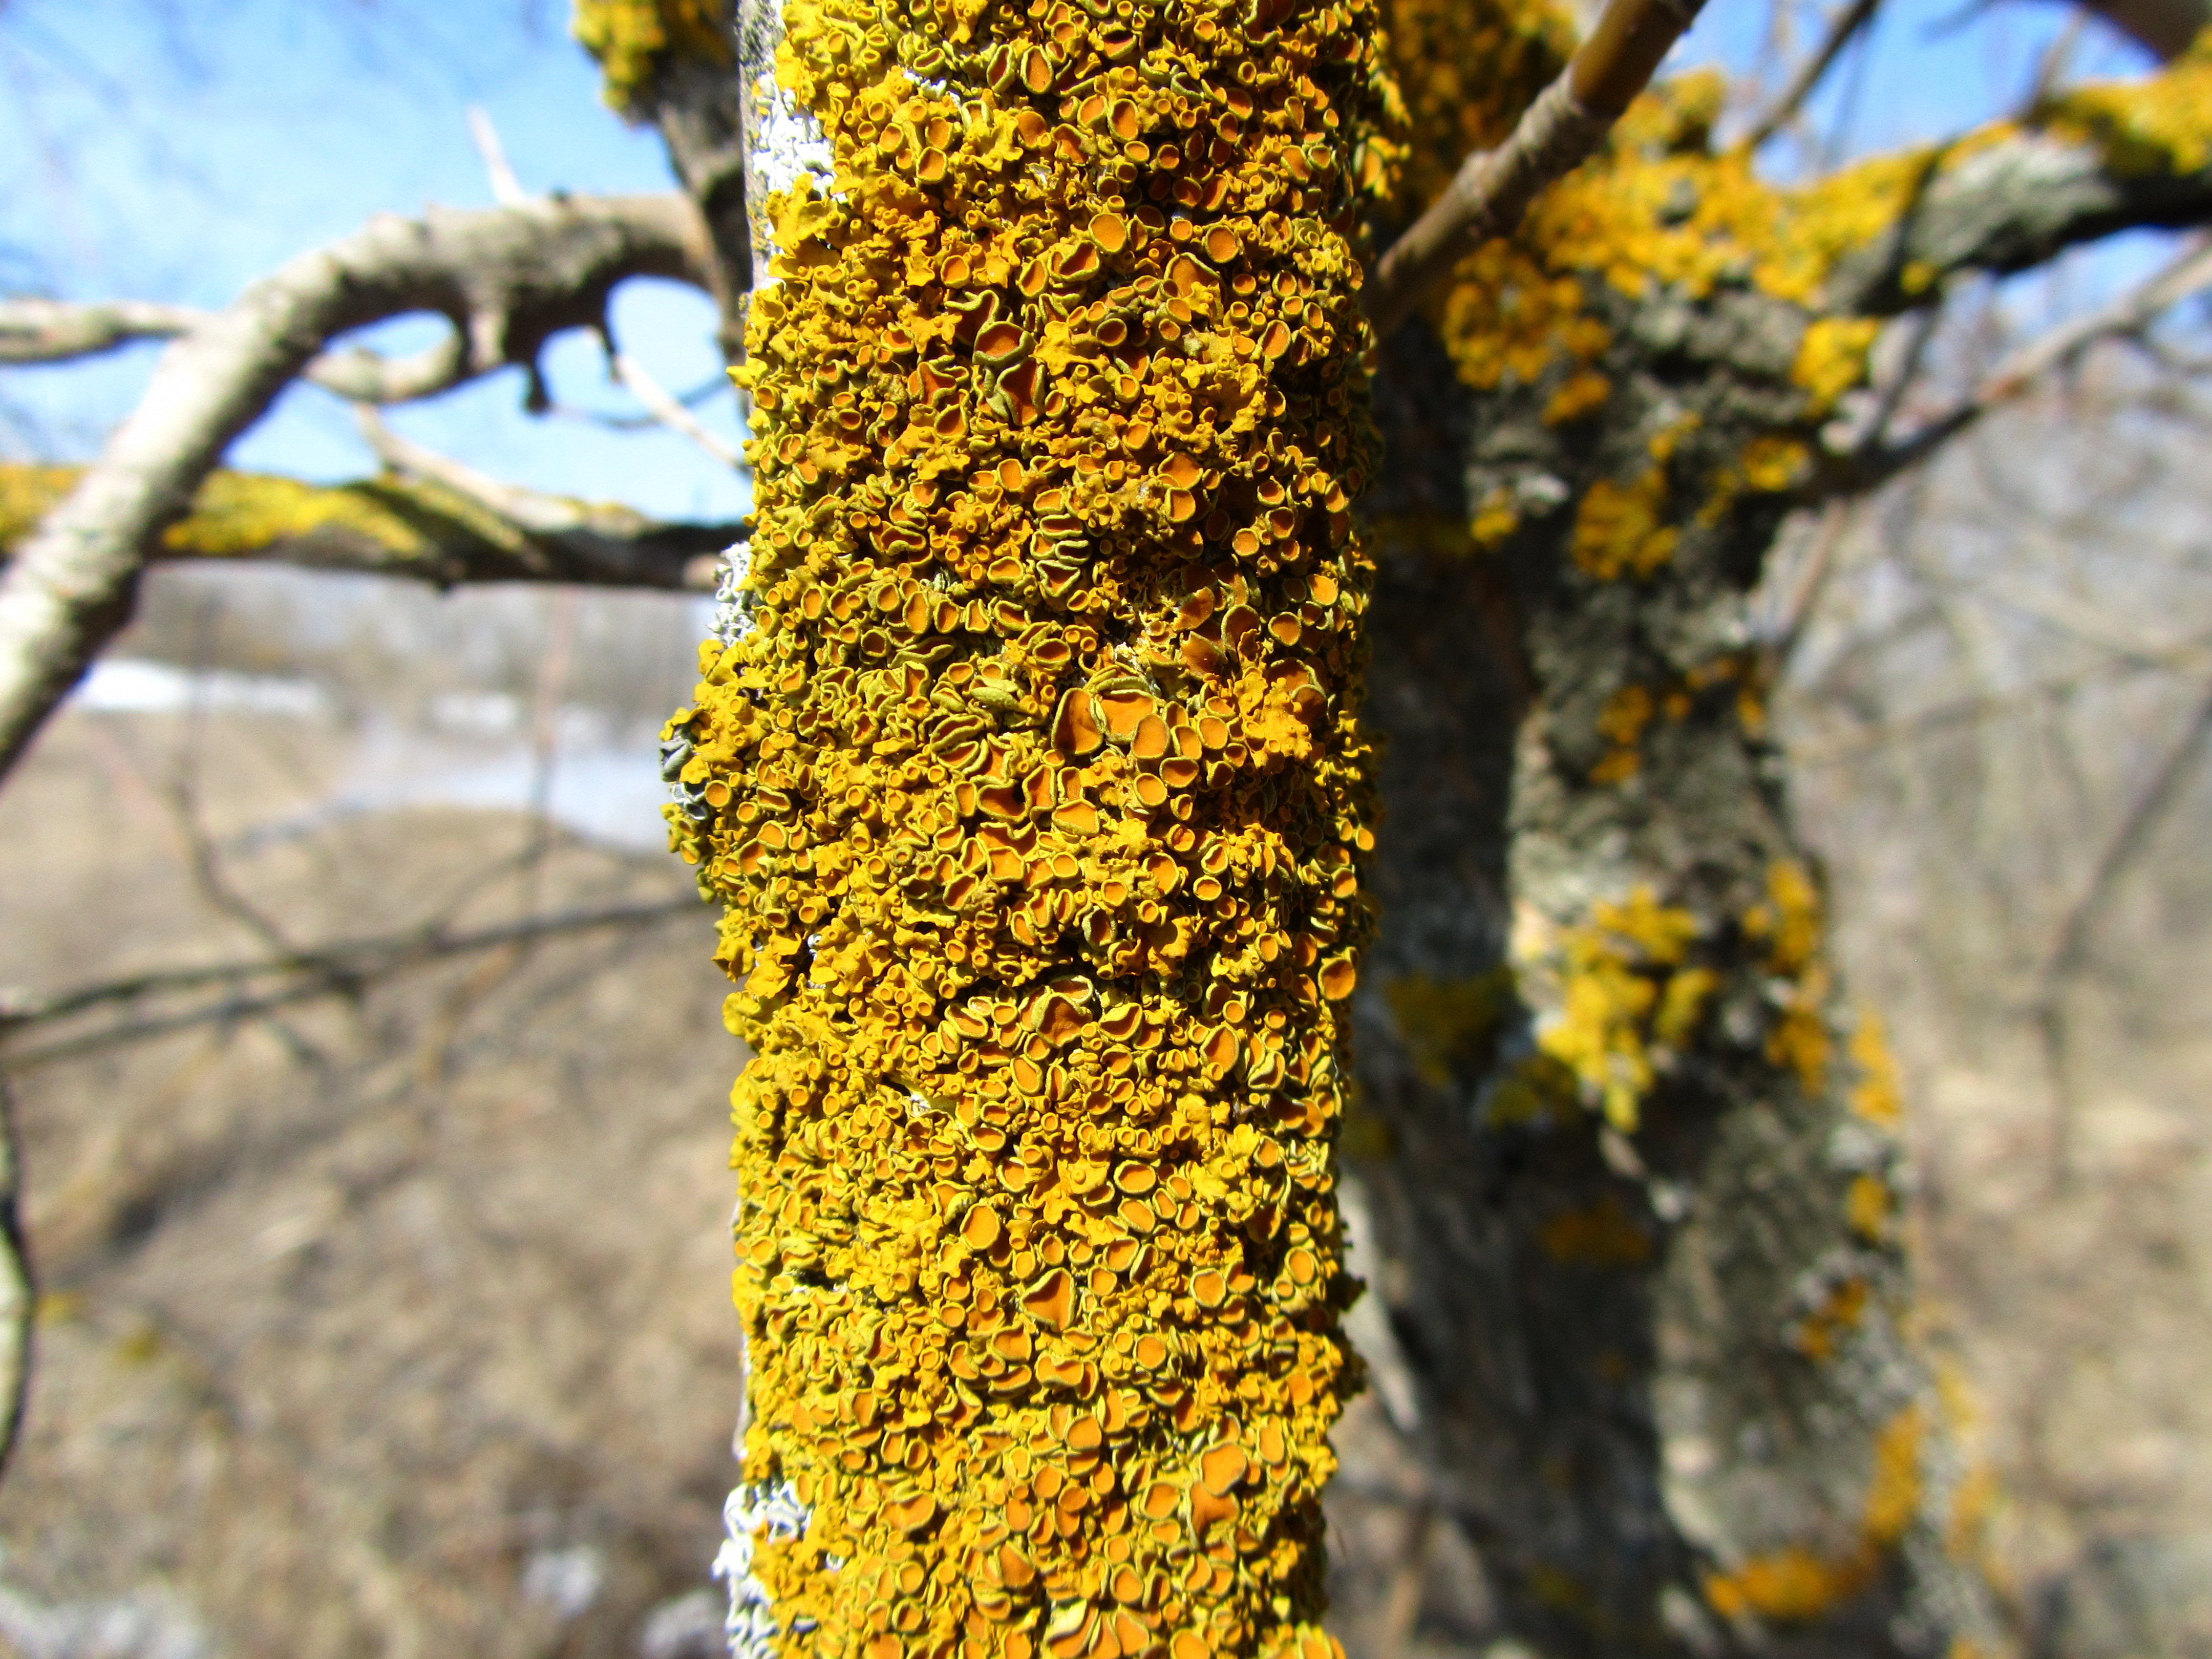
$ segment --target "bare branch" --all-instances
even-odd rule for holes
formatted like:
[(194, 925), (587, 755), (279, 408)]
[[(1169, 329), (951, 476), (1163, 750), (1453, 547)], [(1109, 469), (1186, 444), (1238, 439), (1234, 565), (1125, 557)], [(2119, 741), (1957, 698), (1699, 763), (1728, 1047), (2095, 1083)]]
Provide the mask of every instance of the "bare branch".
[(1592, 155), (1620, 116), (1644, 88), (1674, 43), (1695, 19), (1704, 0), (1609, 0), (1596, 25), (1560, 76), (1536, 98), (1502, 146), (1468, 155), (1445, 191), (1378, 260), (1365, 285), (1365, 306), (1378, 337), (1389, 335), (1462, 255), (1490, 238), (1511, 232), (1540, 191)]
[[(556, 402), (545, 412), (555, 416), (619, 431), (636, 431), (664, 424), (659, 417), (649, 412), (629, 414), (613, 412)], [(717, 371), (713, 378), (673, 396), (685, 409), (693, 409), (714, 397), (732, 391), (732, 383), (725, 372)]]
[(2064, 323), (2010, 354), (1968, 397), (1901, 443), (1865, 450), (1839, 471), (1833, 493), (1858, 493), (1874, 488), (1923, 461), (1995, 410), (2016, 398), (2046, 375), (2075, 362), (2092, 346), (2106, 340), (2141, 337), (2172, 306), (2212, 284), (2212, 238), (2200, 236), (2176, 259), (2112, 303)]
[[(211, 313), (192, 307), (145, 301), (67, 302), (33, 299), (0, 300), (0, 364), (53, 363), (95, 356), (139, 340), (175, 338), (206, 323)], [(301, 372), (302, 377), (348, 400), (390, 404), (420, 399), (452, 388), (481, 370), (471, 368), (463, 337), (457, 331), (428, 349), (397, 360), (356, 345), (318, 355)]]
[(161, 532), (181, 515), (223, 451), (336, 335), (387, 318), (423, 310), (444, 313), (465, 340), (468, 367), (477, 373), (510, 363), (526, 367), (543, 402), (536, 362), (546, 339), (565, 327), (603, 325), (608, 293), (623, 277), (648, 274), (700, 282), (707, 255), (703, 231), (690, 204), (675, 197), (551, 199), (474, 213), (434, 209), (416, 221), (383, 216), (330, 246), (295, 258), (170, 346), (141, 401), (70, 496), (27, 540), (0, 580), (0, 775), (10, 769), (37, 728), (130, 613), (138, 575)]
[(0, 1073), (0, 1470), (3, 1470), (17, 1441), (22, 1421), (30, 1371), (37, 1291), (20, 1209), (21, 1171), (14, 1106), (6, 1076)]
[(1757, 149), (1794, 118), (1845, 47), (1873, 18), (1881, 0), (1852, 0), (1836, 20), (1819, 48), (1802, 65), (1771, 106), (1755, 119), (1741, 142), (1745, 148)]
[(194, 307), (133, 301), (83, 304), (33, 298), (0, 299), (0, 363), (25, 364), (60, 362), (102, 353), (137, 339), (175, 337), (195, 328), (208, 314)]
[(702, 424), (681, 401), (665, 390), (635, 358), (617, 351), (611, 359), (617, 378), (643, 404), (658, 422), (686, 438), (722, 465), (738, 472), (749, 470), (742, 453)]
[[(246, 560), (416, 580), (438, 586), (519, 581), (702, 592), (713, 590), (720, 551), (748, 533), (745, 522), (672, 523), (652, 520), (626, 507), (538, 495), (487, 480), (483, 493), (505, 504), (526, 497), (532, 519), (563, 526), (558, 533), (535, 532), (475, 496), (422, 471), (402, 469), (383, 477), (337, 485), (314, 485), (277, 476), (223, 471), (210, 475), (187, 516), (166, 529), (150, 555), (151, 562)], [(27, 536), (41, 515), (68, 495), (81, 470), (0, 464), (0, 557)]]
[(387, 404), (421, 400), (453, 388), (484, 371), (471, 365), (463, 335), (457, 329), (422, 350), (396, 360), (356, 345), (319, 355), (302, 373), (303, 378), (346, 400)]
[(483, 161), (495, 199), (504, 205), (517, 206), (531, 199), (521, 185), (508, 161), (495, 126), (487, 111), (481, 105), (472, 104), (467, 107), (466, 117), (471, 137)]
[[(150, 971), (41, 997), (15, 996), (0, 1003), (0, 1039), (9, 1071), (206, 1024), (258, 1017), (288, 1005), (337, 995), (353, 995), (374, 981), (443, 960), (562, 935), (617, 927), (650, 926), (700, 911), (696, 898), (684, 898), (556, 913), (456, 933), (438, 924), (400, 933), (307, 948), (295, 954), (197, 968)], [(25, 1048), (12, 1046), (21, 1033), (98, 1010), (202, 989), (217, 993), (181, 1009), (118, 1018), (96, 1030)]]

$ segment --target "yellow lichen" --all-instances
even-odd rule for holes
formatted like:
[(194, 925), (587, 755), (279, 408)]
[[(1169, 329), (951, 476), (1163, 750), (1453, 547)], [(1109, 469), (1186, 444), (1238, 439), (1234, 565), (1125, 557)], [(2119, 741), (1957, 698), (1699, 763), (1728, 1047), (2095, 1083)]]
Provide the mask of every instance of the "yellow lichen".
[[(432, 571), (471, 542), (510, 554), (522, 549), (527, 538), (507, 522), (459, 494), (427, 481), (387, 477), (326, 486), (280, 476), (222, 470), (204, 480), (187, 514), (163, 532), (159, 554), (164, 558), (239, 559), (261, 556), (288, 544), (312, 544), (319, 538), (349, 538), (374, 550), (378, 562), (389, 568), (417, 562)], [(79, 468), (0, 464), (0, 550), (13, 548), (74, 486), (82, 473)]]
[(1852, 1275), (1830, 1288), (1820, 1303), (1790, 1330), (1790, 1345), (1809, 1359), (1823, 1363), (1834, 1356), (1844, 1337), (1860, 1325), (1869, 1304), (1870, 1288), (1865, 1279)]
[(747, 1481), (787, 1483), (808, 1515), (799, 1536), (755, 1535), (751, 1566), (793, 1655), (1322, 1656), (1319, 1489), (1334, 1463), (1324, 1437), (1355, 1374), (1336, 1326), (1344, 1299), (1330, 1152), (1343, 1103), (1345, 1007), (1365, 924), (1355, 865), (1370, 844), (1354, 629), (1372, 576), (1346, 510), (1373, 465), (1364, 415), (1358, 255), (1338, 215), (1348, 185), (1385, 183), (1370, 143), (1384, 95), (1365, 4), (1226, 15), (1177, 5), (1097, 16), (1062, 0), (912, 14), (885, 0), (791, 3), (777, 79), (828, 136), (836, 173), (763, 204), (775, 244), (747, 323), (757, 523), (746, 581), (754, 631), (702, 650), (702, 684), (670, 728), (691, 815), (672, 811), (673, 838), (725, 908), (720, 958), (739, 984), (728, 1018), (757, 1054), (733, 1091), (742, 1204), (736, 1289), (750, 1356)]
[(1849, 1054), (1860, 1073), (1849, 1097), (1851, 1108), (1858, 1115), (1881, 1127), (1893, 1130), (1903, 1122), (1903, 1093), (1896, 1063), (1887, 1042), (1884, 1024), (1877, 1012), (1863, 1010), (1849, 1045)]
[(354, 531), (403, 557), (428, 552), (428, 539), (372, 485), (331, 487), (313, 485), (283, 477), (221, 471), (210, 475), (195, 498), (191, 512), (164, 533), (164, 546), (173, 553), (210, 557), (246, 556), (264, 550), (271, 544), (333, 529)]
[[(1638, 886), (1626, 902), (1596, 903), (1588, 924), (1516, 941), (1521, 983), (1540, 1007), (1536, 1032), (1537, 1054), (1522, 1069), (1522, 1091), (1540, 1091), (1548, 1081), (1564, 1081), (1623, 1133), (1633, 1133), (1640, 1122), (1641, 1103), (1674, 1049), (1690, 1038), (1718, 981), (1709, 970), (1683, 965), (1698, 927), (1688, 911), (1661, 906), (1650, 888)], [(1530, 1103), (1517, 1093), (1492, 1105), (1493, 1118), (1504, 1110), (1524, 1114)]]
[(604, 78), (603, 94), (609, 105), (620, 111), (631, 108), (671, 58), (692, 58), (719, 65), (733, 62), (734, 50), (726, 0), (574, 0), (571, 33), (600, 64)]
[(2200, 33), (2190, 49), (2158, 76), (2140, 82), (2096, 83), (2067, 89), (2045, 100), (2033, 118), (2061, 136), (2094, 145), (2108, 156), (2115, 170), (2125, 174), (2195, 173), (2212, 161), (2212, 26)]
[(1519, 514), (1511, 492), (1500, 485), (1487, 491), (1474, 515), (1468, 531), (1473, 545), (1485, 550), (1495, 547), (1508, 538), (1519, 526)]
[(1747, 1559), (1732, 1570), (1707, 1576), (1703, 1586), (1709, 1604), (1725, 1617), (1753, 1615), (1779, 1623), (1803, 1623), (1820, 1617), (1875, 1583), (1885, 1557), (1896, 1547), (1917, 1513), (1923, 1492), (1919, 1465), (1925, 1426), (1922, 1408), (1908, 1405), (1890, 1419), (1875, 1435), (1869, 1486), (1856, 1539), (1850, 1547), (1833, 1556), (1799, 1543)]
[(82, 473), (81, 468), (21, 464), (0, 464), (0, 550), (9, 550), (34, 528), (40, 520), (69, 493)]
[(1770, 1062), (1792, 1070), (1808, 1097), (1825, 1091), (1832, 1048), (1826, 1010), (1831, 977), (1820, 954), (1822, 921), (1820, 893), (1804, 867), (1792, 860), (1776, 860), (1768, 871), (1768, 900), (1748, 909), (1742, 921), (1747, 937), (1765, 944), (1767, 969), (1773, 976), (1778, 1012), (1766, 1036), (1765, 1052)]
[(1663, 469), (1653, 465), (1626, 485), (1601, 477), (1588, 489), (1579, 504), (1570, 541), (1570, 551), (1578, 568), (1598, 580), (1610, 580), (1632, 572), (1639, 578), (1650, 578), (1673, 557), (1680, 536), (1679, 529), (1665, 521), (1668, 488)]
[(1876, 1176), (1863, 1173), (1854, 1177), (1846, 1192), (1845, 1218), (1852, 1231), (1869, 1243), (1880, 1243), (1885, 1237), (1893, 1201), (1887, 1185)]
[(1634, 775), (1641, 765), (1638, 749), (1644, 730), (1656, 712), (1656, 705), (1648, 688), (1632, 684), (1613, 694), (1601, 709), (1596, 723), (1598, 732), (1614, 745), (1591, 770), (1591, 781), (1601, 784), (1617, 783)]
[(1866, 375), (1869, 355), (1881, 325), (1875, 319), (1852, 317), (1820, 318), (1808, 326), (1792, 369), (1792, 380), (1810, 393), (1812, 415), (1831, 410), (1844, 393), (1861, 383)]

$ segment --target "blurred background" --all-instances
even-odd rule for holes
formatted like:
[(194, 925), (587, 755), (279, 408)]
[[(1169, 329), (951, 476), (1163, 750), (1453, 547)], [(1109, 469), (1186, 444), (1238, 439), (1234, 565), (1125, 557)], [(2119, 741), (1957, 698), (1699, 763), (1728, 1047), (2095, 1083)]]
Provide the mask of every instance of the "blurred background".
[[(14, 1025), (0, 1058), (19, 1127), (40, 1299), (29, 1418), (0, 1492), (0, 1646), (29, 1656), (712, 1654), (720, 1606), (709, 1583), (739, 1383), (726, 1275), (726, 1091), (743, 1055), (721, 1027), (710, 920), (663, 847), (656, 727), (690, 693), (704, 605), (684, 597), (521, 588), (439, 592), (368, 577), (160, 568), (138, 617), (0, 796), (0, 994), (19, 1009), (89, 987), (82, 1007)], [(1954, 1366), (1999, 1485), (1995, 1537), (2008, 1591), (2040, 1651), (2096, 1658), (2212, 1652), (2212, 570), (2209, 360), (2102, 347), (1880, 495), (1796, 526), (1776, 585), (1816, 596), (1777, 704), (1803, 817), (1828, 863), (1844, 969), (1887, 1019), (1908, 1082), (1925, 1317)], [(10, 293), (221, 305), (257, 274), (383, 211), (491, 199), (467, 111), (483, 109), (528, 189), (665, 189), (661, 145), (611, 115), (555, 0), (249, 0), (213, 9), (146, 0), (0, 3), (0, 280)], [(611, 386), (597, 344), (571, 337), (551, 353), (553, 411), (527, 417), (512, 374), (392, 416), (405, 435), (505, 479), (677, 517), (735, 517), (743, 483)], [(1805, 166), (1956, 130), (2014, 106), (2057, 46), (2077, 75), (2138, 70), (2131, 49), (2055, 5), (1887, 8), (1810, 106)], [(1511, 1654), (1488, 1626), (1480, 1566), (1447, 1529), (1408, 1514), (1396, 1549), (1340, 1540), (1337, 1628), (1355, 1655)], [(2128, 237), (1956, 305), (1932, 346), (1931, 403), (2167, 255), (2160, 238)], [(88, 363), (0, 375), (0, 460), (82, 461), (135, 399), (156, 352), (141, 346)], [(671, 284), (629, 283), (616, 301), (618, 339), (725, 438), (739, 436), (703, 297)], [(331, 480), (371, 470), (344, 406), (301, 386), (233, 451), (234, 464)], [(1680, 57), (1729, 64), (1749, 106), (1822, 23), (1815, 6), (1716, 4)], [(1387, 1486), (1391, 1443), (1369, 1398), (1340, 1437), (1352, 1480)]]

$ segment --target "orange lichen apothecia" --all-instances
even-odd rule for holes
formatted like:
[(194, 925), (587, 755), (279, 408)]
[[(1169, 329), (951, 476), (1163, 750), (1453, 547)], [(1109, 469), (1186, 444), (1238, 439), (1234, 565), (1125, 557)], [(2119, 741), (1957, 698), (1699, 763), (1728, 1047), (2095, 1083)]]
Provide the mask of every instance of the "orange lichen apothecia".
[(732, 1509), (757, 1650), (847, 1656), (1322, 1655), (1320, 1487), (1334, 1463), (1324, 1437), (1352, 1381), (1330, 1152), (1343, 1092), (1345, 1012), (1365, 921), (1355, 864), (1370, 845), (1355, 634), (1371, 577), (1346, 511), (1369, 471), (1355, 216), (1394, 163), (1372, 124), (1386, 103), (1370, 4), (956, 4), (933, 9), (824, 0), (786, 9), (777, 94), (817, 125), (830, 160), (766, 202), (773, 245), (746, 332), (757, 520), (726, 640), (702, 648), (703, 684), (668, 728), (674, 842), (725, 909), (719, 958), (741, 983), (727, 1017), (757, 1055), (733, 1091), (741, 1192), (736, 1291), (750, 1349), (745, 1480)]

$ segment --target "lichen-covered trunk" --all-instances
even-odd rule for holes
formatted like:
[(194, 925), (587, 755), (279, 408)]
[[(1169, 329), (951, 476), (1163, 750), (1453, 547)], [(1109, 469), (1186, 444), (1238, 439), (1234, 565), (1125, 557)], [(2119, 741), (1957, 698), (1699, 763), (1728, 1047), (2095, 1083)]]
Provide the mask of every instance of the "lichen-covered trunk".
[[(1542, 1654), (1936, 1654), (1999, 1640), (1974, 1553), (1978, 1483), (1960, 1463), (1929, 1360), (1916, 1342), (1899, 1206), (1899, 1108), (1876, 1019), (1847, 1003), (1824, 953), (1818, 881), (1789, 817), (1744, 601), (1782, 519), (1781, 497), (1739, 489), (1666, 507), (1668, 487), (1739, 464), (1747, 435), (1772, 429), (1751, 374), (1613, 353), (1604, 412), (1576, 429), (1543, 418), (1547, 389), (1467, 393), (1419, 325), (1395, 341), (1379, 390), (1391, 452), (1379, 498), (1370, 715), (1387, 739), (1375, 891), (1383, 918), (1358, 995), (1358, 1111), (1347, 1138), (1375, 1207), (1394, 1329), (1420, 1389), (1421, 1437), (1440, 1504), (1478, 1546), (1509, 1627)], [(1607, 478), (1652, 476), (1658, 507), (1604, 545), (1589, 528)], [(1469, 505), (1507, 498), (1522, 510), (1488, 551), (1469, 544)], [(1784, 384), (1798, 322), (1773, 313)], [(1667, 553), (1638, 562), (1634, 538), (1660, 535)], [(1457, 457), (1437, 458), (1435, 434), (1456, 434)]]
[(757, 531), (734, 577), (695, 703), (670, 725), (675, 842), (723, 907), (730, 1024), (757, 1054), (733, 1093), (740, 1189), (736, 1291), (750, 1352), (744, 1484), (732, 1500), (732, 1647), (744, 1655), (1321, 1656), (1318, 1494), (1347, 1366), (1331, 1156), (1346, 1063), (1341, 1023), (1364, 925), (1355, 864), (1369, 846), (1356, 629), (1372, 574), (1346, 511), (1370, 467), (1351, 226), (1382, 158), (1364, 143), (1378, 74), (1364, 8), (1254, 6), (1235, 28), (1206, 7), (955, 6), (830, 0), (785, 8), (774, 74), (745, 89), (758, 248), (741, 381), (752, 395)]

